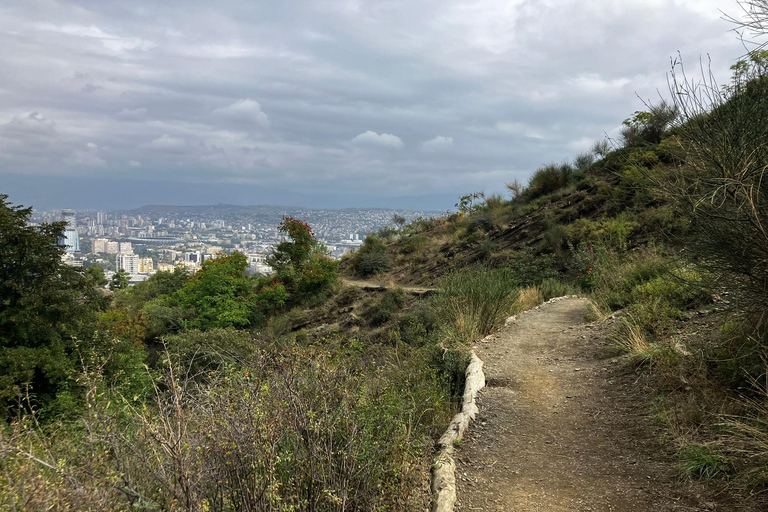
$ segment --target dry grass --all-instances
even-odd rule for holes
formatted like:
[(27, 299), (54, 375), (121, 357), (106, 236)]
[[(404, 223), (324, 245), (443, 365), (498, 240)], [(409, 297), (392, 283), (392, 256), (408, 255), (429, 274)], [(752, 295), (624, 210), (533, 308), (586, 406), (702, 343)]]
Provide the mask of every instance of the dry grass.
[(515, 302), (514, 309), (515, 314), (532, 308), (538, 305), (542, 302), (542, 295), (539, 286), (531, 286), (521, 290)]
[(749, 416), (725, 416), (725, 424), (730, 432), (729, 436), (733, 442), (734, 451), (763, 464), (768, 463), (768, 397), (750, 400), (744, 403), (744, 408), (750, 412)]
[(630, 316), (622, 319), (621, 327), (614, 340), (617, 349), (623, 354), (627, 354), (633, 358), (645, 358), (650, 351), (651, 345), (647, 337), (645, 330), (635, 322)]
[(590, 322), (602, 322), (606, 320), (612, 313), (609, 309), (601, 305), (593, 299), (588, 299), (588, 306), (587, 311), (585, 314), (585, 321)]

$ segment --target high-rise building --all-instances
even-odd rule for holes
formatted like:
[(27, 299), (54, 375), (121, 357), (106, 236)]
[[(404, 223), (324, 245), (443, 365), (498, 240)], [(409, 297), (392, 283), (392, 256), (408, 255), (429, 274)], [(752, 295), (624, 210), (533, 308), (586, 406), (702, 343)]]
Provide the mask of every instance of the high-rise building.
[(119, 251), (120, 253), (129, 254), (133, 254), (133, 250), (132, 243), (130, 242), (121, 242), (119, 245)]
[(119, 249), (119, 243), (115, 241), (110, 241), (106, 243), (106, 248), (105, 252), (109, 254), (116, 254), (120, 252)]
[(73, 254), (80, 251), (80, 247), (79, 232), (78, 234), (74, 211), (70, 210), (61, 210), (62, 219), (66, 224), (65, 229), (62, 236), (59, 240), (59, 244), (65, 247), (66, 252), (69, 254)]
[(102, 212), (97, 212), (97, 224), (101, 225), (105, 225), (107, 221), (107, 212), (101, 211)]
[(67, 222), (67, 229), (76, 229), (76, 224), (75, 211), (67, 209), (62, 209), (61, 212), (62, 221)]
[(128, 254), (118, 253), (116, 258), (116, 262), (117, 268), (125, 271), (132, 275), (139, 273), (139, 265), (140, 259), (138, 255), (132, 254)]

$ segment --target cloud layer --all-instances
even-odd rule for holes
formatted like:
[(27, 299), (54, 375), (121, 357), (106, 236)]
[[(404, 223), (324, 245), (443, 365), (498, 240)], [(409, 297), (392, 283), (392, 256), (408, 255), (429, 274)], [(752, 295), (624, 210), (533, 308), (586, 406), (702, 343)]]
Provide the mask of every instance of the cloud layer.
[(41, 176), (107, 178), (194, 184), (238, 184), (286, 189), (299, 194), (460, 195), (474, 190), (499, 191), (511, 179), (525, 180), (539, 164), (563, 160), (613, 130), (643, 104), (638, 98), (654, 100), (665, 90), (668, 61), (679, 52), (692, 63), (709, 53), (717, 78), (727, 80), (729, 66), (744, 52), (717, 8), (736, 14), (738, 6), (712, 0), (564, 0), (543, 2), (530, 0), (426, 0), (422, 2), (358, 0), (256, 2), (225, 0), (214, 4), (197, 0), (110, 2), (29, 0), (0, 7), (0, 70), (0, 193), (4, 175), (20, 185), (20, 201), (35, 204)]

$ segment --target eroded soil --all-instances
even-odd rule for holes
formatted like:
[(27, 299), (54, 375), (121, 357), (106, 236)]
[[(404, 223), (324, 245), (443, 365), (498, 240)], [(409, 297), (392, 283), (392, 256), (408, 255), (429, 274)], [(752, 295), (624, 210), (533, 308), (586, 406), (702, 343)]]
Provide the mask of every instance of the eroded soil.
[(624, 365), (621, 359), (607, 355), (608, 339), (615, 323), (610, 320), (601, 324), (583, 325), (586, 301), (570, 298), (549, 303), (519, 316), (512, 325), (477, 346), (477, 354), (484, 361), (488, 386), (481, 391), (478, 402), (480, 412), (457, 453), (458, 511), (664, 511), (697, 510), (745, 511), (750, 509), (723, 493), (718, 494), (701, 484), (680, 479), (673, 457), (661, 443), (661, 433), (652, 423), (649, 392), (637, 383), (638, 375)]

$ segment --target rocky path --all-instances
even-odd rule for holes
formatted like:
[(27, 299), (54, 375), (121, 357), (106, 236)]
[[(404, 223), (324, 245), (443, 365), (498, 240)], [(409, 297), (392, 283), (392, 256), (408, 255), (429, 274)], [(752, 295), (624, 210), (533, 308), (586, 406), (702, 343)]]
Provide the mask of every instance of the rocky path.
[(681, 481), (670, 458), (661, 445), (650, 415), (649, 397), (636, 389), (637, 376), (623, 366), (618, 359), (607, 357), (605, 348), (610, 324), (583, 326), (586, 301), (569, 298), (546, 304), (519, 316), (513, 324), (477, 347), (476, 352), (485, 363), (487, 387), (480, 392), (478, 403), (480, 413), (457, 452), (458, 511), (621, 511), (740, 510), (733, 505), (719, 506), (696, 485)]

